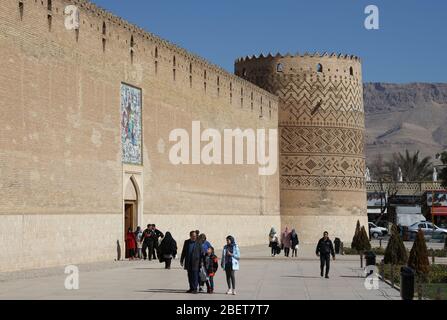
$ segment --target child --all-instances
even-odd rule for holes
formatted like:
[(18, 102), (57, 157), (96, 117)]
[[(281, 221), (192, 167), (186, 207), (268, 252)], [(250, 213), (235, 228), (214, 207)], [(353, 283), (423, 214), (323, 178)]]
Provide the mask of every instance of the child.
[(133, 233), (132, 228), (129, 228), (126, 237), (126, 257), (130, 259), (128, 260), (134, 260), (135, 256), (136, 241), (134, 231)]
[(143, 257), (142, 251), (143, 243), (143, 233), (140, 226), (138, 226), (136, 232), (135, 230), (135, 235), (137, 250), (136, 255), (138, 259), (142, 259)]
[(213, 280), (216, 270), (217, 272), (218, 266), (218, 259), (216, 255), (214, 253), (214, 248), (210, 246), (207, 250), (206, 252), (205, 259), (205, 264), (204, 264), (207, 275), (207, 279), (206, 283), (207, 289), (207, 293), (212, 294), (214, 291), (214, 280)]

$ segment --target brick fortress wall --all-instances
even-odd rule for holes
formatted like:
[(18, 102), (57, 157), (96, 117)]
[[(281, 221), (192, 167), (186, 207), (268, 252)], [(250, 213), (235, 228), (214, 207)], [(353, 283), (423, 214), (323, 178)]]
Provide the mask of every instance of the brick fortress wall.
[[(123, 202), (130, 179), (138, 184), (138, 226), (155, 222), (162, 231), (171, 231), (180, 244), (190, 230), (200, 228), (217, 247), (223, 246), (226, 234), (233, 234), (241, 245), (265, 243), (270, 226), (279, 227), (279, 175), (259, 176), (257, 165), (172, 165), (168, 159), (170, 130), (177, 128), (191, 129), (192, 120), (201, 121), (202, 129), (209, 128), (278, 128), (277, 97), (242, 79), (85, 1), (0, 0), (0, 105), (2, 116), (0, 120), (0, 243), (0, 271), (16, 270), (112, 259), (116, 257), (116, 242), (120, 241), (122, 250), (124, 229)], [(123, 82), (142, 89), (143, 162), (141, 166), (126, 166), (121, 161), (120, 110), (120, 87)], [(64, 7), (75, 4), (80, 10), (80, 27), (78, 31), (65, 29)]]

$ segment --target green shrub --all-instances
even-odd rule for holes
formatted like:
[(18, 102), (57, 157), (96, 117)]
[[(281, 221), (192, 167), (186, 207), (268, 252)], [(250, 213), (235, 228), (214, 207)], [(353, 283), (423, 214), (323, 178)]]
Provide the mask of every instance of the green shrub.
[(360, 223), (358, 219), (356, 226), (355, 232), (351, 243), (351, 249), (356, 249), (358, 245), (358, 240), (360, 232)]
[(429, 276), (428, 279), (430, 283), (447, 283), (447, 265), (446, 265), (435, 264), (430, 266)]
[(435, 253), (435, 257), (447, 257), (447, 250), (445, 249), (428, 249), (428, 253), (431, 258), (433, 254), (433, 252)]
[[(385, 251), (385, 249), (384, 248), (374, 247), (367, 251), (371, 251), (377, 255), (375, 256), (383, 256)], [(357, 250), (356, 249), (348, 248), (344, 248), (344, 254), (347, 255), (357, 255), (359, 254)]]
[[(447, 284), (447, 265), (435, 264), (430, 266), (427, 281), (428, 279), (428, 283), (442, 283)], [(395, 265), (395, 270), (399, 272), (394, 273), (394, 280), (396, 284), (400, 283), (400, 270), (403, 265)], [(384, 274), (386, 279), (391, 280), (391, 265), (385, 263), (384, 268)], [(377, 264), (377, 266), (380, 270), (380, 264)]]
[(391, 236), (386, 247), (384, 255), (384, 262), (387, 264), (402, 265), (406, 263), (408, 258), (408, 253), (398, 231), (397, 226), (393, 224), (391, 231)]
[[(400, 283), (400, 270), (402, 266), (403, 265), (397, 265), (385, 264), (384, 266), (383, 264), (384, 271), (384, 275), (385, 279), (386, 279), (394, 283), (399, 285)], [(393, 271), (394, 277), (394, 281), (391, 281), (392, 280), (391, 277), (392, 272), (391, 270), (393, 266), (394, 268), (394, 273)], [(379, 268), (380, 271), (381, 266), (379, 265), (376, 266)]]
[(425, 240), (423, 231), (419, 230), (417, 234), (416, 239), (413, 244), (408, 261), (408, 266), (415, 270), (419, 275), (427, 275), (430, 269), (430, 265), (428, 256), (428, 251)]

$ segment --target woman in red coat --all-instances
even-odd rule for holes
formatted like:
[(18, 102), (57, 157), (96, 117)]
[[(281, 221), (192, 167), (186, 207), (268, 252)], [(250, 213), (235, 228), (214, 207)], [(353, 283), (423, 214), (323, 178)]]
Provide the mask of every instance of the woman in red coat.
[(132, 260), (135, 258), (136, 241), (135, 234), (130, 227), (126, 235), (126, 257)]

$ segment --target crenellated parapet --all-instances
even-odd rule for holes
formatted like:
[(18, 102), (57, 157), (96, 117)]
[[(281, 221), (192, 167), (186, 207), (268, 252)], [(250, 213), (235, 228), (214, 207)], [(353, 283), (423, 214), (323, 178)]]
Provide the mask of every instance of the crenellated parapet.
[[(179, 46), (129, 22), (86, 0), (51, 0), (52, 11), (48, 7), (49, 1), (3, 0), (8, 2), (8, 6), (17, 7), (17, 21), (13, 21), (21, 27), (28, 28), (26, 32), (32, 32), (36, 34), (32, 39), (39, 46), (53, 46), (51, 54), (59, 56), (63, 52), (70, 55), (99, 62), (106, 61), (111, 65), (126, 65), (125, 72), (135, 71), (141, 72), (144, 82), (144, 77), (150, 77), (170, 83), (179, 88), (221, 99), (226, 102), (230, 101), (235, 106), (254, 111), (256, 117), (271, 113), (276, 115), (277, 111), (278, 98), (272, 94), (238, 76)], [(66, 16), (63, 10), (70, 5), (75, 5), (80, 11), (80, 27), (76, 30), (65, 30), (64, 23)], [(51, 29), (45, 28), (45, 20), (47, 16), (51, 18)], [(14, 36), (16, 26), (12, 25), (10, 33)], [(42, 50), (42, 56), (50, 51)]]
[(358, 56), (339, 53), (332, 52), (332, 53), (325, 52), (321, 54), (318, 52), (312, 53), (306, 52), (302, 54), (298, 52), (294, 54), (289, 53), (283, 54), (279, 53), (272, 55), (270, 52), (266, 55), (262, 54), (256, 55), (250, 55), (236, 59), (235, 63), (242, 62), (247, 62), (251, 60), (269, 59), (282, 58), (290, 58), (305, 57), (320, 58), (327, 57), (350, 60), (353, 60), (361, 62), (361, 60)]
[(318, 52), (314, 53), (294, 54), (296, 55), (287, 54), (283, 55), (279, 53), (275, 55), (269, 53), (266, 57), (262, 54), (258, 56), (248, 56), (235, 60), (235, 73), (244, 78), (253, 81), (255, 77), (264, 76), (274, 76), (278, 77), (292, 75), (299, 75), (303, 76), (308, 75), (320, 76), (323, 78), (342, 80), (353, 82), (360, 82), (362, 77), (361, 66), (361, 59), (354, 55), (340, 54), (332, 53), (330, 54), (326, 52), (322, 54)]

